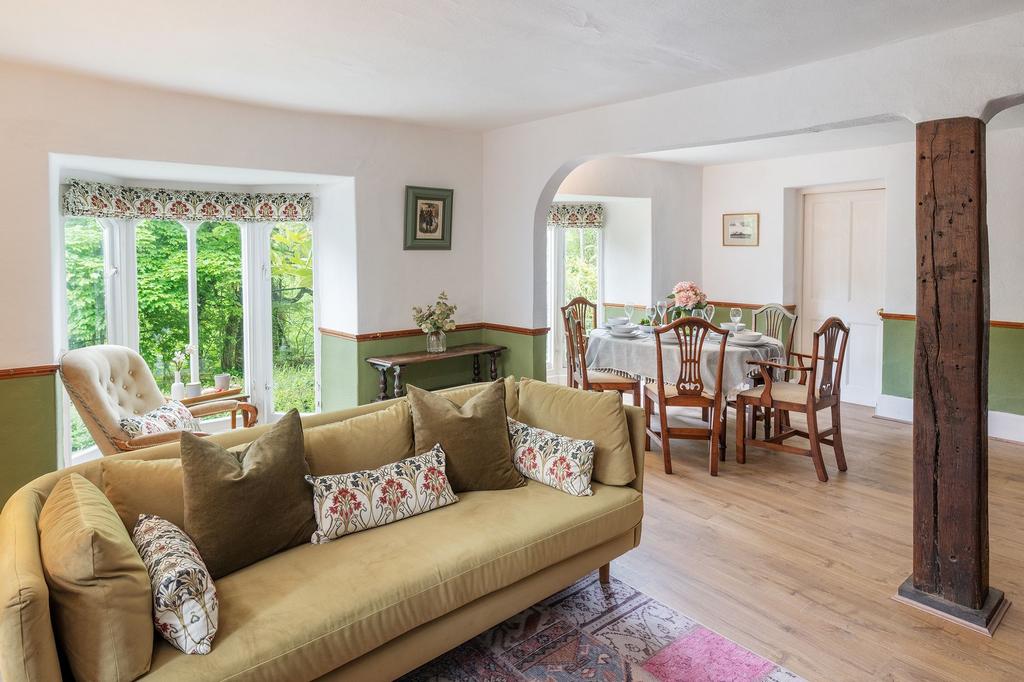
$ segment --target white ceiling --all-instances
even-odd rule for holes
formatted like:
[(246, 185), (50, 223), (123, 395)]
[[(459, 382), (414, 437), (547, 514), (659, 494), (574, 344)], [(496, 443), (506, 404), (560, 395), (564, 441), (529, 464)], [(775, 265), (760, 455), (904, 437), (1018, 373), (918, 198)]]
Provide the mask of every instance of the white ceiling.
[(0, 57), (59, 66), (129, 81), (277, 106), (387, 118), (456, 127), (484, 129), (810, 62), (1022, 10), (1021, 0), (468, 0), (93, 0), (0, 0)]

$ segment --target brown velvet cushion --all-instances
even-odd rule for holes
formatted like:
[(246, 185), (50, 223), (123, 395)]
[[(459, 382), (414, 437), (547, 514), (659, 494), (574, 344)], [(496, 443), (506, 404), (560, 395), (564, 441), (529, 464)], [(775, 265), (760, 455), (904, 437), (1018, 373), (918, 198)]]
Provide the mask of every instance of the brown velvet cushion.
[(40, 556), (48, 588), (54, 623), (64, 653), (76, 680), (132, 681), (149, 670), (153, 644), (152, 597), (147, 569), (113, 507), (97, 487), (78, 474), (68, 474), (56, 484), (43, 505), (38, 520)]
[(497, 380), (459, 407), (448, 398), (408, 385), (408, 397), (412, 412), (416, 452), (426, 452), (439, 442), (446, 453), (446, 474), (455, 492), (516, 488), (525, 484), (525, 480), (513, 467), (507, 421), (503, 380)]
[(133, 531), (141, 513), (162, 517), (179, 528), (184, 529), (183, 479), (181, 461), (177, 458), (158, 460), (101, 460), (103, 490), (129, 532)]
[(293, 409), (268, 431), (239, 451), (230, 451), (209, 440), (183, 432), (181, 442), (181, 457), (183, 470), (185, 531), (193, 540), (212, 576), (216, 579), (285, 549), (308, 542), (316, 528), (312, 503), (312, 490), (303, 477), (310, 473), (304, 456), (303, 433), (298, 412)]

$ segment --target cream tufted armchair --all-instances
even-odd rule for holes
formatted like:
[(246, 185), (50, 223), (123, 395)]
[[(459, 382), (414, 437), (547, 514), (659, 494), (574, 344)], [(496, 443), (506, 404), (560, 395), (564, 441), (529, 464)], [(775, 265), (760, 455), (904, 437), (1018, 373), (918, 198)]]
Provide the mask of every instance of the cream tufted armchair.
[[(66, 390), (102, 454), (109, 455), (178, 440), (181, 432), (173, 431), (132, 437), (120, 427), (121, 418), (143, 415), (161, 406), (166, 401), (144, 359), (132, 349), (115, 345), (98, 345), (67, 351), (60, 359), (60, 374)], [(227, 399), (198, 404), (188, 409), (195, 418), (242, 409), (255, 411), (254, 407), (235, 400)]]

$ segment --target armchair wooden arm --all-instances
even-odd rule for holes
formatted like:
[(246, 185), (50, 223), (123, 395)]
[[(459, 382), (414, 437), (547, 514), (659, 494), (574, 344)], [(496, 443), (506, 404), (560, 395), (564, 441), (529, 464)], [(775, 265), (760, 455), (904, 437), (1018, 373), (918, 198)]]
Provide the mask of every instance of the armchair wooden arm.
[(768, 361), (758, 360), (748, 360), (747, 364), (758, 366), (764, 383), (764, 388), (761, 394), (760, 400), (760, 404), (766, 407), (771, 407), (772, 403), (771, 391), (774, 381), (772, 375), (771, 369), (778, 369), (786, 371), (794, 371), (801, 372), (801, 379), (800, 384), (804, 385), (806, 381), (806, 373), (811, 372), (813, 367), (806, 367), (801, 364), (797, 366)]
[(225, 399), (209, 402), (201, 403), (188, 407), (190, 413), (197, 418), (230, 411), (237, 409), (240, 403), (238, 400)]
[[(179, 441), (182, 430), (174, 430), (163, 432), (137, 436), (127, 440), (115, 439), (115, 444), (123, 451), (127, 451), (138, 450), (166, 443)], [(194, 432), (194, 435), (201, 436), (206, 436), (210, 434), (202, 432)]]

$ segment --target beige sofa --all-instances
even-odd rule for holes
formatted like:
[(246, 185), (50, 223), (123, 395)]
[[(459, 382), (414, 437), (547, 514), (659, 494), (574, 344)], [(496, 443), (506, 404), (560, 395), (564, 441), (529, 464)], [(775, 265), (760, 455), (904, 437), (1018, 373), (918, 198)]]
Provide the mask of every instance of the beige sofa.
[[(280, 553), (218, 580), (220, 627), (210, 655), (185, 656), (158, 638), (147, 680), (383, 680), (398, 677), (605, 565), (639, 544), (641, 525), (644, 421), (642, 409), (625, 407), (636, 479), (626, 487), (594, 483), (592, 497), (574, 497), (534, 482), (516, 490), (463, 492), (458, 504), (322, 545), (305, 545)], [(0, 519), (0, 672), (3, 682), (60, 680), (61, 665), (39, 553), (38, 516), (47, 495), (60, 477), (73, 470), (102, 487), (100, 462), (91, 462), (39, 478), (18, 491), (5, 506)], [(388, 401), (343, 411), (305, 417), (308, 449), (330, 447), (330, 438), (311, 438), (308, 430), (386, 408), (398, 401)], [(169, 444), (113, 457), (120, 459), (161, 459), (178, 457), (178, 444)], [(213, 436), (227, 447), (251, 441), (267, 426)], [(476, 392), (480, 385), (453, 390), (449, 395), (457, 402)], [(383, 427), (379, 438), (392, 442), (405, 437)], [(510, 381), (510, 412), (516, 410), (515, 384)]]

